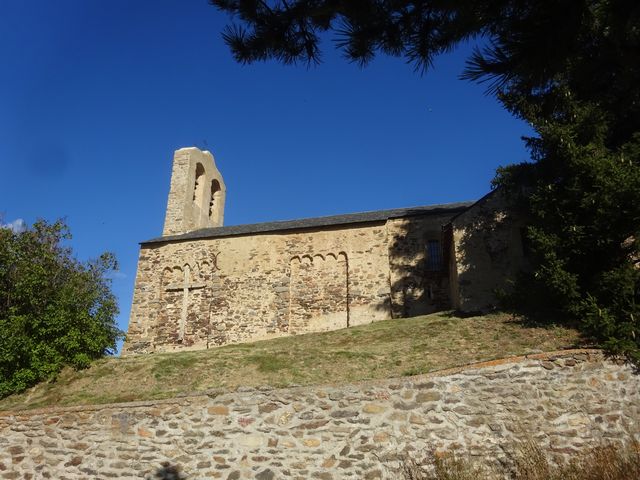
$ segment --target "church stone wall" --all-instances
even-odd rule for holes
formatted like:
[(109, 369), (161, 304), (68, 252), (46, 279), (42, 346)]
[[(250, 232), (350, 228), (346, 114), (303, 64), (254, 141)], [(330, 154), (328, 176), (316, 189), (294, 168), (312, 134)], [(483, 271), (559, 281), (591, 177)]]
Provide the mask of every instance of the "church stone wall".
[(175, 152), (163, 237), (143, 244), (140, 254), (128, 334), (123, 353), (198, 349), (296, 334), (338, 329), (382, 319), (414, 316), (454, 308), (465, 311), (488, 310), (495, 306), (495, 288), (505, 288), (524, 264), (520, 233), (523, 223), (506, 212), (501, 191), (492, 192), (453, 219), (467, 204), (434, 205), (430, 208), (401, 209), (333, 217), (332, 223), (281, 222), (280, 231), (258, 228), (202, 230), (222, 226), (226, 187), (211, 153), (194, 148), (184, 148)]
[(131, 319), (123, 354), (184, 349), (202, 349), (219, 345), (342, 328), (390, 318), (389, 250), (386, 226), (381, 222), (377, 224), (357, 225), (302, 231), (268, 233), (143, 245), (140, 252)]
[(453, 260), (450, 264), (450, 279), (452, 307), (467, 312), (487, 311), (497, 307), (496, 293), (498, 289), (508, 290), (520, 271), (527, 268), (527, 264), (523, 249), (522, 230), (525, 225), (524, 219), (516, 216), (506, 208), (506, 201), (502, 192), (498, 190), (489, 194), (454, 219), (451, 226), (452, 243), (449, 247)]
[[(387, 222), (387, 230), (389, 238), (389, 266), (392, 295), (392, 313), (394, 318), (417, 316), (443, 310), (450, 309), (448, 258), (445, 254), (448, 250), (447, 240), (443, 235), (443, 228), (450, 220), (452, 214), (439, 214), (407, 217), (391, 219)], [(429, 257), (436, 252), (436, 258)], [(431, 241), (432, 249), (428, 250)]]
[(278, 389), (245, 389), (234, 392), (215, 392), (161, 401), (0, 413), (0, 479), (156, 479), (161, 468), (179, 467), (187, 479), (263, 480), (286, 479), (304, 480), (391, 479), (402, 478), (396, 470), (398, 455), (408, 454), (421, 460), (432, 449), (453, 449), (477, 462), (507, 462), (517, 439), (534, 438), (546, 452), (561, 460), (571, 459), (578, 452), (600, 442), (640, 441), (640, 378), (630, 366), (613, 363), (594, 351), (568, 351), (492, 362), (436, 374), (347, 385)]
[(215, 163), (213, 156), (210, 152), (191, 147), (177, 150), (174, 155), (170, 188), (163, 231), (163, 235), (180, 234), (200, 228), (223, 226), (226, 191), (225, 183)]

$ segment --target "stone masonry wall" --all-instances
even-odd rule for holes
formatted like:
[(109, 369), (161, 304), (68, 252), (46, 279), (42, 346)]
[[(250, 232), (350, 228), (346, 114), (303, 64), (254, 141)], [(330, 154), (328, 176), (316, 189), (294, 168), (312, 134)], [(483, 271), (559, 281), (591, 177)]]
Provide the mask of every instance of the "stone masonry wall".
[(206, 348), (218, 345), (258, 340), (292, 334), (332, 330), (390, 318), (389, 253), (385, 223), (302, 231), (280, 232), (166, 243), (141, 247), (128, 335), (123, 354)]
[[(451, 308), (448, 264), (444, 252), (443, 226), (450, 222), (451, 214), (415, 216), (391, 219), (387, 223), (387, 230), (389, 238), (389, 264), (391, 288), (392, 314), (393, 318), (421, 315)], [(435, 259), (430, 259), (427, 245), (434, 241), (440, 256)]]
[[(203, 349), (230, 343), (238, 343), (295, 334), (333, 330), (390, 318), (413, 316), (450, 308), (447, 260), (442, 248), (442, 227), (450, 220), (450, 213), (395, 219), (383, 222), (309, 230), (290, 231), (143, 245), (140, 251), (132, 311), (124, 354), (189, 349)], [(436, 242), (441, 264), (435, 268), (430, 264), (427, 246), (430, 241)]]
[(499, 189), (487, 195), (452, 221), (452, 243), (451, 254), (452, 258), (450, 275), (451, 295), (453, 302), (453, 308), (465, 311), (487, 311), (496, 307), (497, 303), (495, 295), (497, 289), (508, 290), (520, 271), (527, 268), (526, 259), (524, 255), (521, 232), (525, 224), (524, 219), (507, 210), (504, 195)]
[(595, 442), (640, 439), (640, 379), (629, 366), (606, 360), (598, 351), (567, 351), (491, 362), (435, 374), (334, 387), (322, 386), (305, 388), (242, 390), (230, 393), (214, 392), (163, 401), (18, 412), (0, 412), (0, 479), (109, 479), (152, 478), (161, 466), (179, 466), (186, 478), (255, 479), (399, 479), (393, 469), (398, 455), (407, 453), (420, 458), (430, 449), (460, 449), (476, 459), (492, 462), (506, 461), (514, 438), (527, 433), (554, 455), (562, 459)]
[[(163, 235), (179, 234), (200, 228), (223, 226), (226, 189), (222, 176), (217, 168), (212, 154), (194, 147), (178, 149), (174, 154), (170, 187), (163, 231)], [(215, 193), (213, 188), (215, 184)]]

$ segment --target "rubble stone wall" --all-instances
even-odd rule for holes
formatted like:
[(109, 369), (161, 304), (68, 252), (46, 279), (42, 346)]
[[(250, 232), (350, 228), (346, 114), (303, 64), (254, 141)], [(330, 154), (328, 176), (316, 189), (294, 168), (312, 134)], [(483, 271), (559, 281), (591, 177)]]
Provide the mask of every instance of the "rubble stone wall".
[[(334, 330), (391, 318), (413, 316), (445, 309), (450, 307), (447, 260), (442, 253), (442, 226), (448, 222), (450, 214), (409, 217), (382, 222), (317, 229), (278, 232), (143, 245), (140, 252), (131, 317), (123, 354), (203, 349), (233, 343), (239, 343), (296, 334)], [(429, 265), (428, 242), (435, 242), (440, 263)]]
[(140, 252), (132, 311), (124, 354), (208, 348), (219, 345), (252, 341), (293, 334), (333, 330), (390, 318), (390, 293), (387, 233), (385, 224), (381, 222), (345, 228), (268, 233), (147, 245), (143, 245)]
[(389, 268), (391, 283), (392, 316), (396, 318), (416, 316), (444, 310), (451, 308), (448, 262), (448, 246), (443, 235), (443, 226), (450, 222), (451, 215), (415, 216), (391, 219), (387, 223), (387, 230), (389, 238)]
[(223, 179), (210, 152), (191, 147), (177, 150), (174, 155), (170, 188), (163, 231), (163, 235), (171, 235), (184, 233), (195, 229), (222, 226), (224, 219), (224, 209), (226, 194), (226, 187)]
[(580, 350), (513, 358), (428, 375), (340, 386), (317, 386), (304, 388), (243, 390), (229, 393), (215, 392), (162, 401), (0, 413), (0, 479), (102, 479), (157, 478), (158, 472), (179, 468), (185, 478), (256, 479), (397, 479), (397, 457), (405, 452), (419, 458), (431, 449), (458, 449), (481, 461), (507, 461), (515, 438), (531, 435), (556, 458), (565, 458), (596, 442), (640, 439), (640, 379), (630, 366), (606, 360), (599, 352)]
[(490, 311), (497, 307), (496, 291), (500, 290), (507, 291), (512, 286), (520, 271), (527, 270), (528, 265), (523, 242), (523, 233), (526, 223), (522, 214), (509, 209), (503, 192), (495, 189), (452, 221), (452, 233), (450, 273), (451, 296), (453, 308), (467, 312)]

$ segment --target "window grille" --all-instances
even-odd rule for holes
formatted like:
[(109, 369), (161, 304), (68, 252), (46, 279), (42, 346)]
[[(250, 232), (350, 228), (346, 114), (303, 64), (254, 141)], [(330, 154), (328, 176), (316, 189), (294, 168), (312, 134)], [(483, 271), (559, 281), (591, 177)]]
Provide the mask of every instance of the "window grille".
[(441, 245), (439, 240), (428, 240), (427, 247), (427, 255), (426, 262), (428, 271), (438, 271), (442, 270), (443, 264), (443, 257), (442, 252)]

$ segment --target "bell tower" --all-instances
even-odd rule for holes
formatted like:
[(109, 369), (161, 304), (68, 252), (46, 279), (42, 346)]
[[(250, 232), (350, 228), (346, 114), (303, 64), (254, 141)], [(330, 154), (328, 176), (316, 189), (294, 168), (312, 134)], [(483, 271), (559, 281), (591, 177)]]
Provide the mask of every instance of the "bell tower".
[(223, 226), (226, 189), (222, 176), (216, 166), (213, 155), (207, 151), (202, 151), (195, 147), (178, 149), (174, 154), (170, 188), (163, 231), (163, 236), (180, 234), (204, 228)]

